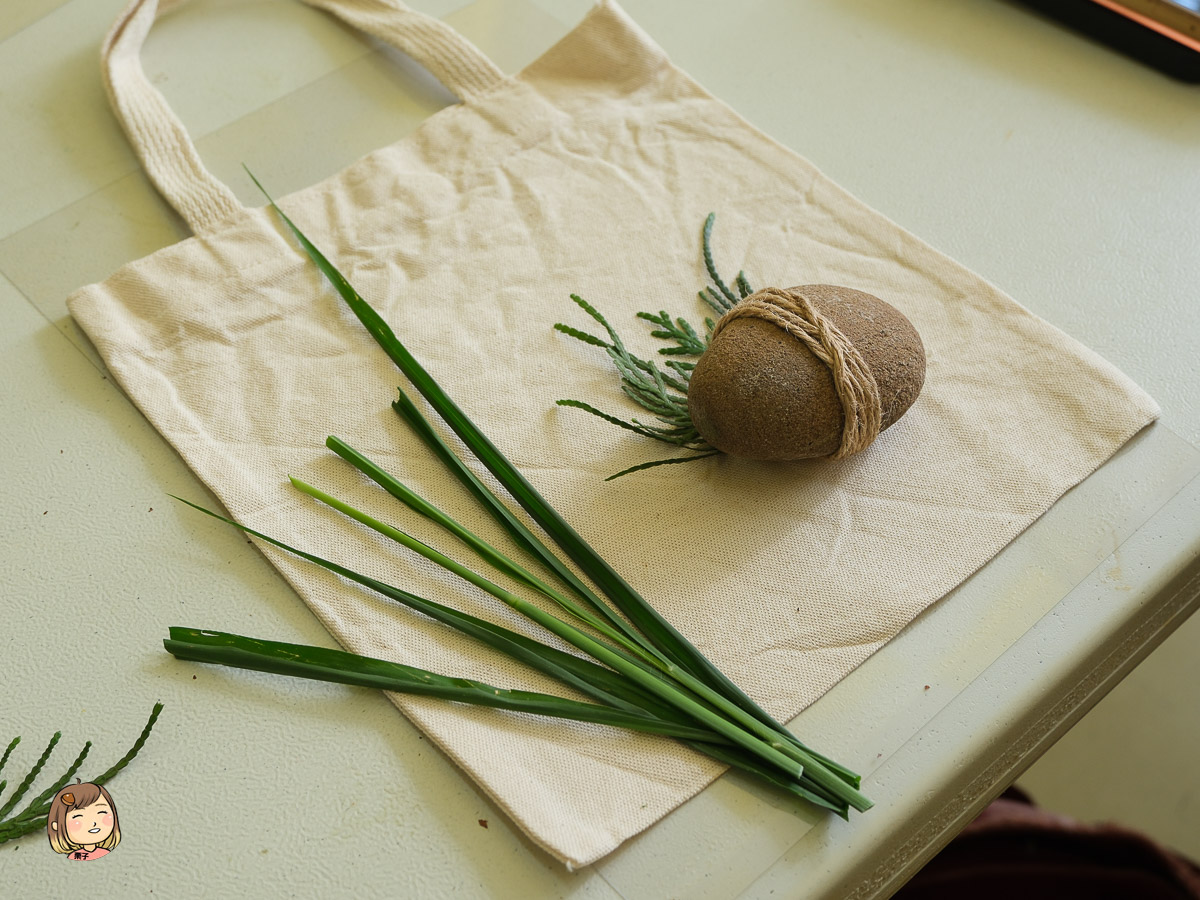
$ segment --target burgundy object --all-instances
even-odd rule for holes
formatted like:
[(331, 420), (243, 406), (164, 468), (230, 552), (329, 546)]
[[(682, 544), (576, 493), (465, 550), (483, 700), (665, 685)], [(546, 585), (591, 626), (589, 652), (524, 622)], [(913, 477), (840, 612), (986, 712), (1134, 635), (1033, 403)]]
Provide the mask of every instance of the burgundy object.
[(1027, 900), (1200, 900), (1200, 866), (1135, 832), (1112, 824), (1087, 825), (1038, 808), (1020, 791), (1012, 787), (990, 806), (894, 896), (894, 900), (992, 900), (996, 898)]

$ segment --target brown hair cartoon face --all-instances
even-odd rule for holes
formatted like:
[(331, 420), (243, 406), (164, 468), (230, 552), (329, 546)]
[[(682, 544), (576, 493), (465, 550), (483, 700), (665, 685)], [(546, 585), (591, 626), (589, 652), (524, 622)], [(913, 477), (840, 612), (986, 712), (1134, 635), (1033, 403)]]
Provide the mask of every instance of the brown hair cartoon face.
[(51, 847), (55, 852), (68, 855), (69, 860), (90, 860), (104, 857), (120, 843), (120, 834), (116, 808), (107, 789), (92, 783), (78, 783), (64, 788), (57, 793), (51, 804), (47, 820), (47, 833)]

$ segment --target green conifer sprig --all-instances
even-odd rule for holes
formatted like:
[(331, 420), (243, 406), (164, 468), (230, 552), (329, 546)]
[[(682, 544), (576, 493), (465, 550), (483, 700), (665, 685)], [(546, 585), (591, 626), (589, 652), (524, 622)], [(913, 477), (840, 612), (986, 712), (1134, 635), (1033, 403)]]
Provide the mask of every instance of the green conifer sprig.
[(650, 332), (653, 337), (676, 341), (676, 346), (660, 348), (659, 353), (665, 355), (686, 355), (699, 356), (707, 349), (709, 337), (715, 325), (711, 318), (706, 318), (707, 333), (705, 337), (701, 338), (691, 324), (681, 317), (672, 322), (669, 314), (662, 310), (657, 316), (646, 312), (639, 312), (636, 316), (660, 327)]
[(18, 786), (8, 801), (0, 806), (0, 820), (13, 809), (24, 795), (45, 764), (61, 737), (61, 732), (56, 732), (35, 764), (25, 778)]
[[(708, 349), (716, 322), (711, 316), (704, 319), (705, 331), (703, 336), (683, 317), (672, 318), (665, 310), (658, 313), (639, 312), (636, 317), (652, 324), (651, 336), (672, 344), (658, 349), (659, 354), (675, 357), (664, 362), (665, 368), (629, 353), (620, 337), (599, 311), (576, 294), (570, 298), (606, 330), (610, 341), (561, 323), (555, 323), (554, 329), (587, 344), (604, 348), (618, 371), (622, 392), (657, 417), (657, 425), (633, 419), (626, 420), (602, 411), (589, 403), (574, 399), (559, 399), (557, 405), (580, 409), (626, 430), (696, 452), (692, 455), (651, 461), (628, 468), (609, 476), (607, 480), (657, 466), (704, 459), (721, 453), (700, 435), (690, 417), (687, 400), (691, 374), (697, 363), (677, 357), (699, 357)], [(702, 251), (705, 266), (712, 283), (699, 292), (699, 297), (719, 318), (753, 291), (744, 273), (740, 270), (734, 282), (738, 293), (734, 293), (720, 276), (713, 260), (710, 238), (716, 214), (709, 213), (702, 230)]]
[(620, 337), (601, 313), (576, 294), (571, 299), (609, 334), (610, 342), (561, 324), (554, 326), (558, 330), (591, 345), (604, 347), (621, 377), (621, 388), (626, 395), (655, 415), (659, 424), (652, 424), (633, 419), (627, 421), (603, 412), (582, 401), (567, 399), (557, 401), (559, 405), (581, 409), (627, 430), (688, 449), (706, 451), (711, 449), (695, 429), (687, 410), (687, 377), (670, 374), (653, 363), (630, 354)]
[[(50, 786), (37, 795), (21, 812), (6, 820), (4, 818), (19, 802), (40, 773), (61, 738), (61, 732), (56, 732), (35, 764), (8, 800), (0, 808), (0, 844), (45, 828), (52, 798), (73, 778), (87, 757), (92, 745), (90, 741), (86, 743), (67, 771)], [(121, 759), (101, 775), (90, 782), (102, 786), (128, 764), (143, 747), (163, 707), (163, 703), (156, 703), (137, 740)], [(10, 743), (0, 760), (1, 771), (21, 739), (16, 736)], [(7, 781), (0, 781), (0, 792), (7, 786)]]
[(736, 283), (742, 300), (750, 295), (753, 291), (746, 278), (743, 271), (739, 271), (736, 281)]
[(710, 278), (720, 293), (720, 297), (710, 288), (705, 288), (713, 298), (718, 308), (718, 315), (728, 311), (742, 299), (733, 293), (721, 278), (716, 268), (711, 251), (711, 233), (715, 220), (715, 213), (710, 213), (706, 219), (702, 233), (702, 242), (704, 262)]

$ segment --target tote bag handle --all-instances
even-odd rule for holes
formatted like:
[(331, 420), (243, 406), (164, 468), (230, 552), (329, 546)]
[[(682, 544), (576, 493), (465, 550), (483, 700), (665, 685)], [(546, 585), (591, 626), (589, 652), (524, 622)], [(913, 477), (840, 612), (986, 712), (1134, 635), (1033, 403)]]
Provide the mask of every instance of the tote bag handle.
[[(230, 189), (205, 168), (185, 128), (161, 94), (148, 80), (140, 63), (140, 49), (155, 19), (186, 0), (133, 0), (112, 26), (102, 46), (102, 70), (111, 105), (148, 175), (163, 196), (197, 234), (244, 207)], [(410, 9), (395, 0), (303, 0), (309, 5), (329, 11), (352, 25), (397, 47), (430, 71), (449, 90), (464, 101), (474, 97), (506, 77), (503, 72), (476, 47), (442, 21)]]

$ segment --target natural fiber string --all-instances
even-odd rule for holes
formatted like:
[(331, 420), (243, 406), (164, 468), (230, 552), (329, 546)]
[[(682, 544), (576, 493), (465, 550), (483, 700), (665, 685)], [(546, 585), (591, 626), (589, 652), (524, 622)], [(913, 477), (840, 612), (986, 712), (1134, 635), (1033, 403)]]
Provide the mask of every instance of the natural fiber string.
[(839, 459), (862, 450), (873, 441), (880, 431), (882, 413), (878, 387), (869, 366), (848, 338), (797, 289), (764, 288), (743, 299), (718, 321), (711, 336), (715, 338), (732, 320), (750, 317), (768, 321), (802, 342), (831, 370), (835, 388), (844, 410), (844, 422), (841, 445), (832, 458)]

